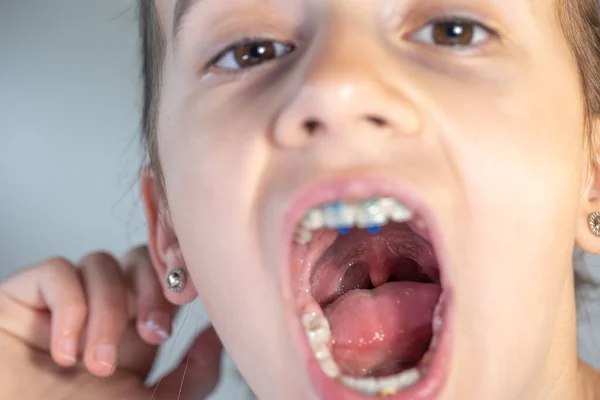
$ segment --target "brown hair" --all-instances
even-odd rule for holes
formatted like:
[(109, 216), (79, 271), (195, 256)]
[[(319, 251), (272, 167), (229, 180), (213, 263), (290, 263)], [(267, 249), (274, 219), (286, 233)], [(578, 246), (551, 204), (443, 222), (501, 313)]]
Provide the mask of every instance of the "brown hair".
[(162, 70), (164, 56), (165, 42), (164, 33), (160, 25), (155, 0), (139, 0), (139, 25), (142, 48), (143, 107), (142, 112), (142, 140), (151, 165), (162, 184), (162, 176), (158, 161), (157, 134), (157, 123)]
[[(586, 106), (586, 122), (593, 115), (600, 113), (600, 8), (597, 0), (558, 0), (558, 17), (567, 40), (570, 45), (580, 71), (582, 89)], [(161, 86), (161, 74), (163, 62), (165, 45), (165, 38), (164, 33), (160, 25), (154, 0), (138, 0), (140, 16), (139, 23), (142, 42), (143, 74), (144, 87), (142, 123), (142, 138), (151, 164), (157, 174), (162, 178), (158, 161), (158, 151), (156, 142), (158, 106)]]

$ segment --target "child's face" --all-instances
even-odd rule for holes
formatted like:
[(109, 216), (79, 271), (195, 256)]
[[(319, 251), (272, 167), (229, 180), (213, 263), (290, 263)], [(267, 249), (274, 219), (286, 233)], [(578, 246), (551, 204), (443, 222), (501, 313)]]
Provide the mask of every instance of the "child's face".
[[(554, 1), (510, 0), (200, 0), (187, 11), (174, 36), (174, 0), (157, 2), (167, 43), (160, 107), (158, 144), (173, 228), (198, 292), (224, 344), (259, 397), (266, 399), (366, 398), (325, 375), (308, 345), (300, 315), (324, 308), (333, 332), (333, 341), (312, 342), (316, 347), (326, 346), (344, 376), (391, 375), (416, 366), (430, 342), (432, 313), (441, 290), (444, 327), (432, 362), (421, 361), (420, 381), (412, 389), (418, 398), (467, 399), (551, 399), (556, 385), (568, 384), (576, 364), (573, 288), (571, 259), (576, 233), (585, 222), (587, 198), (584, 187), (587, 156), (584, 138), (583, 107), (577, 66), (563, 37)], [(314, 232), (309, 243), (294, 241), (294, 229), (308, 208), (335, 201), (356, 205), (369, 198), (392, 198), (410, 207), (416, 215), (410, 223), (391, 222), (376, 234), (357, 227), (347, 236), (326, 228)], [(322, 368), (337, 376), (326, 350)], [(344, 209), (359, 213), (364, 209), (352, 206)], [(414, 274), (417, 264), (425, 274)]]

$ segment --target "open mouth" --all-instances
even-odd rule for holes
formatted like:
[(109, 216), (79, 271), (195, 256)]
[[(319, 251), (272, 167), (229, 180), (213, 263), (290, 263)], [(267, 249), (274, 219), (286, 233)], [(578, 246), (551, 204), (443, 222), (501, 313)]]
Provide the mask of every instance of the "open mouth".
[(340, 199), (311, 206), (297, 224), (291, 250), (291, 291), (296, 301), (297, 316), (304, 331), (306, 353), (315, 385), (323, 398), (361, 399), (371, 397), (383, 397), (402, 400), (432, 398), (441, 388), (444, 375), (439, 359), (446, 361), (447, 355), (440, 356), (448, 296), (442, 283), (440, 266), (425, 218), (396, 198), (388, 197)]

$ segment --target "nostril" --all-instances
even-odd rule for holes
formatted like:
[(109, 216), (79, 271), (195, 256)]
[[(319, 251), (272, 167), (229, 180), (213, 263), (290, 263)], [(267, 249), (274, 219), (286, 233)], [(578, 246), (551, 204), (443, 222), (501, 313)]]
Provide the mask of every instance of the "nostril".
[(303, 125), (305, 130), (311, 135), (317, 134), (318, 130), (322, 128), (322, 123), (315, 119), (307, 119), (309, 120), (305, 121)]
[(374, 115), (366, 115), (366, 120), (371, 123), (377, 127), (382, 128), (388, 126), (388, 121), (385, 119), (381, 117)]

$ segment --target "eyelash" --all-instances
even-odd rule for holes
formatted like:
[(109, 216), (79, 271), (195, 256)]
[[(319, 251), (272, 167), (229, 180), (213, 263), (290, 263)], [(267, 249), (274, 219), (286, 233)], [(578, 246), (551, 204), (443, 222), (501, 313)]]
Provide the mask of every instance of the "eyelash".
[[(424, 43), (430, 46), (440, 48), (446, 48), (455, 51), (461, 51), (475, 49), (478, 45), (498, 36), (497, 32), (485, 25), (473, 19), (461, 17), (447, 16), (430, 21), (416, 32), (407, 37), (413, 41)], [(416, 40), (420, 35), (433, 36), (435, 27), (440, 24), (447, 24), (448, 28), (452, 26), (459, 27), (463, 27), (467, 26), (467, 30), (470, 30), (471, 38), (470, 43), (466, 44), (455, 44), (441, 45), (434, 43), (428, 43), (425, 39)]]
[[(415, 42), (420, 42), (432, 47), (439, 48), (448, 48), (455, 51), (461, 51), (473, 48), (478, 44), (487, 41), (491, 37), (497, 36), (495, 31), (481, 23), (468, 18), (448, 16), (430, 21), (416, 32), (408, 35), (409, 39)], [(296, 47), (292, 44), (286, 43), (264, 38), (256, 37), (258, 38), (246, 38), (231, 45), (221, 52), (209, 62), (206, 69), (222, 74), (223, 73), (238, 74), (242, 71), (252, 69), (261, 65), (266, 64), (286, 56), (295, 51)], [(449, 29), (453, 25), (456, 27), (467, 27), (471, 34), (475, 43), (463, 44), (454, 44), (442, 45), (435, 43), (435, 38), (429, 42), (421, 36), (434, 36), (436, 25), (447, 24)], [(272, 51), (273, 58), (263, 61), (257, 61), (254, 65), (244, 66), (239, 65), (239, 60), (236, 60), (236, 51), (246, 46), (251, 50), (256, 47), (259, 47), (263, 53)], [(228, 63), (238, 64), (238, 68), (219, 65), (219, 64)]]
[[(219, 72), (220, 73), (236, 73), (242, 70), (250, 69), (276, 60), (276, 59), (284, 57), (295, 50), (295, 45), (265, 38), (245, 38), (235, 43), (230, 45), (226, 49), (222, 51), (208, 63), (207, 69)], [(259, 46), (266, 47), (267, 45), (271, 45), (275, 53), (273, 58), (248, 67), (239, 66), (239, 68), (235, 68), (219, 66), (220, 63), (229, 62), (237, 63), (235, 51), (246, 46), (251, 48)]]

